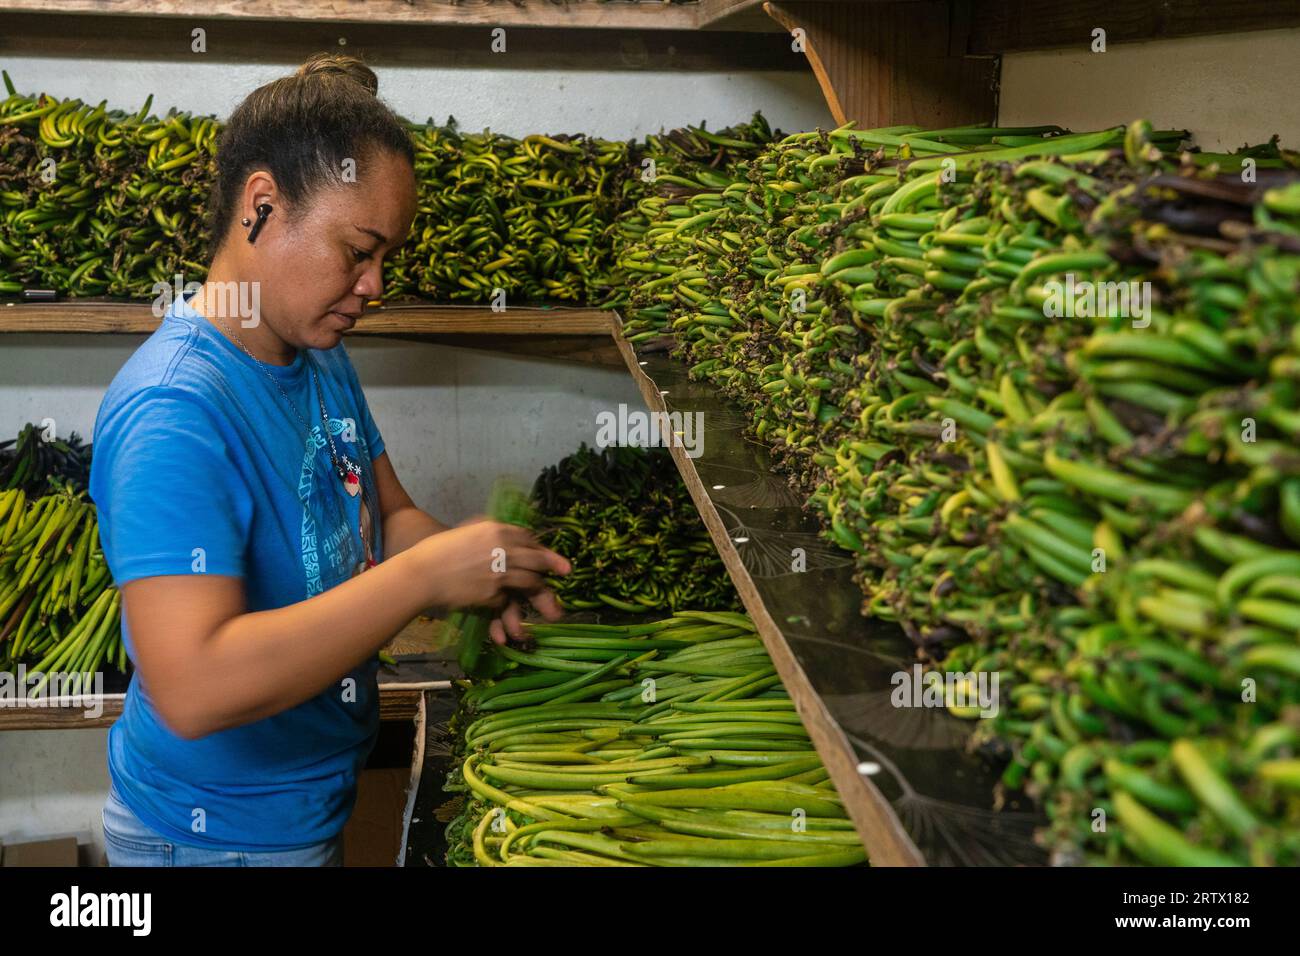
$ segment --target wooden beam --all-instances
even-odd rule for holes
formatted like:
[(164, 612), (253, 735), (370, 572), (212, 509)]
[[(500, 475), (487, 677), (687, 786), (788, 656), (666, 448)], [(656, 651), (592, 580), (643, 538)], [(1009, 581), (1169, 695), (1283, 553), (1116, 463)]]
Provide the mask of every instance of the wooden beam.
[[(101, 709), (86, 702), (57, 706), (0, 704), (0, 731), (19, 730), (83, 730), (110, 727), (122, 713), (125, 694), (105, 694), (98, 702), (103, 711), (96, 717), (86, 717), (86, 711)], [(415, 689), (399, 689), (385, 690), (382, 680), (379, 685), (380, 721), (408, 721), (416, 716), (423, 691)]]
[[(172, 63), (202, 57), (221, 63), (298, 63), (319, 50), (355, 54), (374, 67), (433, 66), (441, 68), (592, 69), (681, 71), (806, 70), (803, 60), (788, 56), (788, 42), (777, 25), (759, 11), (767, 32), (754, 32), (752, 26), (728, 24), (721, 32), (673, 29), (590, 28), (585, 25), (560, 28), (519, 29), (508, 33), (508, 54), (492, 53), (488, 26), (463, 22), (398, 24), (315, 21), (258, 21), (147, 16), (57, 15), (0, 11), (0, 54)], [(191, 31), (196, 25), (206, 29), (206, 54), (193, 54)], [(6, 64), (20, 91), (34, 92), (14, 64)]]
[(1222, 0), (1212, 3), (1159, 0), (980, 0), (976, 6), (966, 53), (980, 55), (1063, 47), (1090, 48), (1094, 28), (1105, 29), (1107, 44), (1181, 37), (1255, 31), (1300, 26), (1300, 4), (1292, 0)]
[[(592, 308), (561, 307), (545, 308), (517, 306), (496, 314), (488, 306), (458, 305), (395, 304), (370, 309), (348, 335), (529, 336), (611, 336), (615, 319), (611, 311)], [(0, 333), (151, 333), (161, 324), (148, 303), (74, 299), (52, 303), (9, 303), (0, 307)]]
[(224, 18), (244, 20), (351, 23), (448, 24), (498, 26), (622, 28), (649, 30), (695, 28), (697, 12), (692, 4), (603, 2), (576, 0), (561, 4), (539, 0), (523, 0), (519, 3), (430, 0), (415, 3), (410, 0), (6, 0), (0, 3), (0, 12), (24, 12), (134, 16), (161, 16), (203, 21)]
[[(345, 338), (376, 338), (402, 340), (568, 362), (600, 368), (623, 369), (623, 359), (612, 338), (614, 320), (610, 311), (586, 308), (511, 308), (505, 313), (494, 313), (487, 307), (410, 305), (371, 310)], [(145, 304), (74, 299), (55, 303), (25, 303), (0, 306), (0, 339), (4, 333), (111, 334), (149, 334), (161, 323)]]
[[(795, 4), (770, 0), (763, 7), (791, 33), (802, 29), (806, 55), (837, 124), (855, 121), (859, 128), (912, 124), (933, 128), (994, 120), (997, 62), (960, 56), (951, 52), (955, 6), (943, 0), (920, 2), (816, 2)], [(959, 17), (955, 25), (963, 28), (966, 21)]]
[[(123, 712), (124, 694), (105, 695), (96, 702), (81, 702), (76, 705), (34, 706), (19, 706), (10, 702), (0, 705), (0, 731), (13, 730), (83, 730), (109, 727)], [(86, 717), (87, 712), (102, 709), (97, 717)]]

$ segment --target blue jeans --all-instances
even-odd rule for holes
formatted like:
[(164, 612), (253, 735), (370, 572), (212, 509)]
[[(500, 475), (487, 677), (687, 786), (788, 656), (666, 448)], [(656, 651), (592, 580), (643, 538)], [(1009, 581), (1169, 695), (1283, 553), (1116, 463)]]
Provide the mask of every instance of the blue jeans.
[(178, 866), (220, 866), (229, 867), (252, 866), (343, 866), (343, 834), (315, 845), (296, 850), (265, 852), (231, 851), (199, 847), (174, 842), (150, 829), (122, 801), (116, 789), (110, 783), (110, 792), (102, 813), (103, 827), (109, 865), (113, 867)]

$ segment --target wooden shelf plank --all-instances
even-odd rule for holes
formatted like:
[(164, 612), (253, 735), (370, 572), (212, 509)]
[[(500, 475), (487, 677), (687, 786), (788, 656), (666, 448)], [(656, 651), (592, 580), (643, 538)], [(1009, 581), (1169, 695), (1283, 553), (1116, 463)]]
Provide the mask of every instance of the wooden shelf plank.
[[(702, 453), (693, 459), (682, 446), (670, 447), (672, 457), (781, 678), (875, 865), (1017, 865), (1045, 863), (1045, 853), (1032, 841), (1034, 828), (1044, 823), (1040, 815), (1014, 801), (1000, 810), (993, 808), (999, 766), (967, 748), (974, 724), (950, 716), (944, 708), (894, 706), (893, 693), (900, 675), (912, 677), (916, 650), (898, 625), (860, 616), (863, 594), (853, 578), (852, 558), (822, 540), (813, 517), (802, 509), (802, 498), (774, 473), (767, 448), (746, 436), (747, 417), (706, 382), (691, 382), (684, 366), (648, 342), (636, 350), (619, 335), (620, 349), (651, 413), (702, 414)], [(807, 568), (793, 568), (790, 559), (801, 550)]]
[[(85, 703), (51, 706), (0, 704), (0, 731), (35, 730), (81, 730), (110, 727), (121, 716), (125, 694), (106, 694), (101, 698), (102, 712), (93, 717), (86, 716), (87, 711), (101, 710), (99, 706), (89, 706)], [(385, 683), (397, 683), (400, 673), (398, 678), (380, 680), (380, 721), (404, 721), (416, 718), (421, 695), (427, 691), (410, 686), (386, 689)]]
[[(780, 629), (758, 592), (713, 501), (704, 488), (693, 462), (682, 446), (671, 446), (671, 452), (697, 508), (785, 686), (854, 823), (874, 865), (921, 865), (924, 858), (904, 831), (878, 789), (860, 774), (852, 748), (789, 649)], [(659, 386), (645, 372), (633, 347), (619, 334), (620, 349), (651, 413), (670, 411)]]
[[(614, 325), (612, 311), (577, 307), (511, 307), (500, 314), (485, 306), (462, 305), (395, 304), (370, 309), (349, 335), (424, 335), (447, 336), (473, 335), (552, 336), (611, 336)], [(150, 304), (89, 299), (74, 299), (51, 303), (6, 303), (0, 306), (0, 333), (151, 333), (161, 324)]]
[(0, 13), (36, 12), (61, 14), (182, 17), (200, 22), (218, 19), (351, 23), (430, 24), (532, 27), (575, 27), (613, 29), (634, 28), (643, 30), (694, 29), (698, 15), (697, 4), (634, 2), (599, 2), (584, 0), (562, 4), (531, 0), (520, 3), (425, 0), (419, 4), (404, 0), (210, 0), (6, 0), (0, 4)]
[[(427, 0), (419, 5), (405, 0), (153, 0), (3, 0), (0, 14), (41, 14), (196, 19), (202, 21), (271, 21), (303, 25), (510, 26), (549, 28), (652, 30), (740, 29), (779, 30), (757, 18), (766, 0), (701, 0), (691, 3), (577, 1), (561, 4), (538, 0), (486, 2), (479, 0)], [(966, 8), (973, 27), (966, 53), (981, 56), (1090, 42), (1093, 27), (1105, 28), (1110, 41), (1119, 42), (1284, 28), (1300, 24), (1300, 8), (1291, 0), (1237, 0), (1231, 3), (1171, 3), (1166, 0), (1014, 0), (954, 0), (949, 6)], [(865, 18), (867, 6), (893, 7), (927, 4), (925, 0), (782, 0), (781, 6), (794, 10), (807, 6), (835, 6)]]
[[(17, 706), (7, 703), (0, 706), (0, 731), (13, 730), (82, 730), (108, 727), (121, 715), (124, 698), (122, 694), (110, 695), (105, 694), (97, 706), (90, 706), (86, 704), (51, 706)], [(102, 713), (93, 717), (86, 714), (100, 709), (102, 704)]]
[[(563, 4), (539, 0), (484, 2), (480, 0), (364, 0), (45, 0), (3, 0), (0, 15), (10, 19), (0, 50), (26, 52), (26, 35), (41, 27), (24, 26), (25, 20), (39, 16), (52, 33), (43, 39), (50, 53), (95, 51), (95, 42), (106, 38), (102, 20), (154, 23), (188, 19), (210, 24), (209, 38), (215, 49), (230, 50), (224, 29), (250, 22), (262, 23), (268, 31), (297, 30), (292, 38), (273, 33), (239, 38), (239, 55), (294, 54), (303, 44), (315, 51), (324, 43), (344, 42), (337, 34), (347, 31), (346, 48), (380, 62), (427, 62), (431, 51), (444, 66), (448, 58), (475, 54), (461, 44), (443, 45), (425, 29), (461, 31), (495, 26), (535, 28), (537, 34), (590, 30), (627, 31), (622, 43), (573, 51), (586, 59), (614, 58), (626, 66), (645, 66), (648, 58), (667, 57), (680, 69), (710, 69), (738, 55), (749, 62), (767, 55), (770, 70), (786, 68), (763, 47), (730, 40), (723, 49), (693, 48), (688, 38), (692, 32), (777, 33), (789, 28), (763, 12), (768, 0), (700, 0), (688, 3), (576, 0)], [(1166, 0), (929, 0), (779, 0), (797, 22), (820, 23), (820, 14), (802, 8), (838, 8), (840, 16), (868, 26), (881, 42), (893, 43), (901, 33), (912, 51), (936, 37), (935, 22), (897, 23), (897, 10), (906, 7), (947, 7), (951, 22), (970, 23), (970, 33), (952, 48), (957, 56), (992, 57), (1002, 53), (1089, 44), (1094, 27), (1106, 28), (1109, 43), (1287, 28), (1300, 25), (1300, 7), (1291, 0), (1235, 0), (1231, 4), (1171, 3)], [(634, 33), (679, 33), (666, 53), (638, 45)], [(514, 57), (523, 52), (565, 55), (569, 47), (531, 39), (511, 48)], [(946, 87), (949, 95), (963, 101), (973, 92), (962, 85), (959, 67), (956, 84)], [(415, 32), (396, 41), (376, 33), (396, 26)], [(137, 56), (129, 37), (119, 55)], [(157, 36), (140, 36), (158, 52)], [(872, 78), (893, 87), (883, 72)]]
[[(789, 43), (778, 26), (757, 6), (744, 13), (712, 28), (651, 29), (567, 27), (511, 30), (508, 37), (509, 66), (515, 70), (646, 70), (679, 72), (806, 71), (803, 57), (789, 56)], [(345, 23), (305, 20), (258, 21), (253, 31), (243, 19), (203, 20), (208, 50), (223, 63), (284, 64), (286, 72), (315, 52), (337, 50), (360, 57), (381, 73), (381, 93), (387, 88), (383, 70), (398, 67), (434, 67), (440, 69), (498, 69), (503, 57), (492, 51), (490, 31), (483, 25), (462, 23)], [(192, 21), (162, 16), (58, 15), (0, 12), (0, 55), (58, 57), (144, 63), (173, 62), (190, 49)], [(9, 68), (12, 78), (22, 92), (34, 92), (24, 82), (22, 69)], [(110, 102), (110, 106), (135, 111), (141, 102)], [(408, 114), (410, 121), (423, 122), (429, 113)], [(536, 130), (515, 128), (499, 130), (518, 135)], [(175, 104), (155, 99), (160, 112)], [(440, 124), (448, 118), (444, 113), (432, 116)]]

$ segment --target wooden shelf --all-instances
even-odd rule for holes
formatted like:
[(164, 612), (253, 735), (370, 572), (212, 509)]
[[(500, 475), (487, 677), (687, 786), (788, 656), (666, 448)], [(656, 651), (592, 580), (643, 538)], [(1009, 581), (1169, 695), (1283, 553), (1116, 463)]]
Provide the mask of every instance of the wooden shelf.
[[(0, 12), (143, 18), (183, 18), (204, 21), (254, 21), (307, 24), (429, 26), (486, 26), (667, 31), (672, 30), (721, 29), (778, 33), (782, 29), (763, 13), (764, 0), (695, 0), (679, 4), (655, 0), (518, 0), (423, 0), (418, 4), (406, 0), (139, 0), (3, 0)], [(837, 0), (845, 6), (885, 3), (907, 3), (915, 0)], [(785, 0), (791, 7), (820, 0)]]
[[(102, 711), (97, 717), (84, 716), (87, 709), (84, 705), (68, 706), (0, 706), (0, 731), (31, 730), (81, 730), (110, 727), (121, 714), (125, 695), (105, 695)], [(402, 721), (414, 719), (421, 691), (416, 689), (384, 690), (381, 684), (380, 697), (380, 721)]]
[[(101, 698), (102, 713), (94, 717), (86, 717), (86, 711), (100, 709), (83, 703), (46, 706), (24, 706), (0, 705), (0, 731), (39, 730), (83, 730), (110, 727), (121, 714), (125, 698), (125, 694), (106, 694)], [(413, 686), (404, 677), (399, 687), (385, 687), (389, 683), (397, 683), (397, 678), (380, 680), (380, 721), (403, 721), (415, 719), (421, 695), (434, 688)], [(433, 680), (422, 684), (437, 684)]]
[[(371, 309), (347, 337), (399, 339), (559, 360), (620, 369), (623, 363), (611, 336), (616, 322), (612, 311), (590, 308), (566, 307), (512, 307), (502, 314), (483, 306), (397, 304)], [(7, 334), (150, 334), (161, 324), (148, 304), (87, 299), (74, 299), (55, 303), (8, 302), (0, 306), (0, 341)]]
[[(385, 651), (397, 660), (396, 664), (383, 666), (378, 673), (380, 721), (402, 721), (415, 719), (421, 699), (427, 695), (453, 697), (449, 682), (460, 677), (460, 670), (451, 651), (437, 646), (438, 620), (421, 614), (407, 624), (385, 647)], [(94, 710), (83, 702), (47, 705), (16, 706), (9, 702), (0, 703), (0, 730), (90, 729), (108, 727), (121, 715), (129, 678), (114, 669), (105, 675), (104, 685), (109, 691), (102, 694), (103, 712), (94, 718), (85, 716), (86, 710)]]
[[(406, 0), (2, 0), (0, 14), (55, 14), (91, 17), (149, 18), (271, 23), (399, 26), (512, 27), (660, 31), (715, 29), (779, 32), (786, 22), (775, 23), (763, 14), (768, 0), (700, 0), (683, 4), (650, 0), (570, 0), (566, 4), (544, 0), (423, 0), (419, 4)], [(964, 25), (952, 52), (960, 56), (992, 56), (1006, 52), (1090, 44), (1092, 29), (1105, 28), (1109, 42), (1130, 42), (1160, 38), (1240, 32), (1300, 25), (1300, 8), (1291, 0), (1238, 0), (1230, 3), (1180, 2), (1165, 0), (873, 0), (780, 0), (779, 7), (816, 18), (815, 7), (837, 7), (861, 22), (882, 26), (881, 16), (906, 29), (907, 22), (894, 20), (901, 11), (908, 17), (929, 19), (933, 14), (921, 8), (945, 8), (944, 20)], [(921, 33), (923, 20), (916, 19), (914, 30)]]
[(86, 712), (100, 709), (83, 703), (42, 706), (16, 706), (9, 704), (0, 706), (0, 731), (35, 730), (83, 730), (109, 727), (122, 713), (124, 694), (105, 694), (101, 699), (102, 713), (95, 717), (87, 716)]
[[(793, 53), (781, 29), (760, 7), (752, 7), (715, 25), (699, 28), (648, 29), (576, 26), (510, 29), (508, 36), (508, 65), (512, 70), (708, 72), (803, 72), (808, 68), (802, 55)], [(356, 55), (380, 72), (390, 69), (435, 67), (442, 70), (499, 70), (505, 58), (491, 49), (492, 36), (487, 26), (461, 21), (434, 23), (335, 22), (324, 20), (246, 20), (229, 18), (199, 20), (206, 32), (207, 48), (225, 64), (247, 64), (264, 71), (267, 64), (282, 64), (286, 73), (313, 53), (336, 50)], [(175, 63), (180, 49), (188, 55), (194, 21), (170, 16), (130, 16), (2, 12), (8, 8), (0, 2), (0, 56), (90, 59), (114, 62)], [(436, 101), (429, 102), (429, 113), (409, 113), (408, 120), (444, 122), (447, 116)], [(24, 82), (25, 71), (15, 63), (8, 68), (18, 88), (33, 93)], [(518, 126), (499, 130), (516, 136), (538, 131)], [(114, 102), (110, 104), (134, 112), (142, 102)], [(156, 100), (155, 105), (164, 109), (185, 104)], [(381, 79), (381, 94), (390, 80)], [(543, 132), (582, 132), (556, 129)]]
[[(921, 853), (891, 813), (881, 793), (858, 770), (858, 762), (849, 743), (791, 651), (779, 625), (761, 597), (715, 503), (705, 489), (693, 459), (679, 446), (669, 448), (698, 510), (784, 684), (806, 729), (875, 865), (914, 866), (924, 863)], [(692, 415), (697, 410), (690, 401), (674, 399), (671, 410), (664, 394), (674, 391), (648, 375), (643, 366), (648, 364), (620, 334), (619, 339), (627, 366), (652, 413), (674, 410)], [(717, 445), (705, 438), (705, 447)]]
[(555, 28), (562, 27), (657, 30), (695, 28), (698, 17), (697, 4), (671, 4), (655, 2), (595, 2), (591, 0), (562, 4), (533, 0), (520, 3), (429, 0), (417, 3), (403, 0), (207, 0), (8, 0), (0, 4), (0, 13), (23, 13), (171, 17), (180, 17), (200, 22), (221, 19), (347, 23), (430, 24)]
[[(614, 327), (614, 314), (607, 310), (576, 307), (511, 307), (500, 314), (483, 305), (398, 304), (370, 308), (349, 335), (457, 335), (490, 334), (568, 336), (610, 336)], [(0, 333), (151, 333), (161, 324), (150, 304), (92, 299), (73, 299), (50, 303), (7, 302), (0, 306)]]
[[(916, 649), (897, 625), (861, 616), (862, 591), (853, 580), (852, 557), (821, 539), (815, 519), (802, 509), (802, 501), (774, 471), (768, 449), (747, 436), (748, 418), (707, 382), (691, 382), (684, 366), (650, 343), (635, 349), (619, 335), (620, 350), (651, 412), (702, 414), (702, 453), (692, 458), (682, 446), (670, 447), (671, 454), (737, 590), (875, 865), (1029, 865), (1046, 863), (1046, 853), (1033, 842), (1033, 830), (1044, 822), (1036, 812), (1013, 801), (1000, 810), (993, 809), (998, 766), (967, 748), (974, 723), (954, 718), (943, 709), (893, 706), (892, 695), (899, 673), (911, 677)], [(798, 549), (807, 567), (795, 570), (790, 560)]]

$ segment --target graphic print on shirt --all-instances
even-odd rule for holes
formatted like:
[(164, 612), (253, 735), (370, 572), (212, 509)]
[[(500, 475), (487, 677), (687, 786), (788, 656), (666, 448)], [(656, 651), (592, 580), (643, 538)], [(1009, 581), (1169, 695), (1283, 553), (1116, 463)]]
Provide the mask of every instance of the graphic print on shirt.
[(307, 582), (307, 596), (310, 597), (322, 592), (319, 562), (317, 555), (315, 521), (309, 506), (315, 482), (315, 461), (319, 449), (325, 445), (325, 439), (320, 436), (318, 427), (313, 427), (305, 446), (298, 489), (299, 498), (303, 505), (301, 528), (301, 538), (302, 560)]
[[(358, 565), (364, 563), (364, 550), (359, 539), (358, 522), (361, 497), (350, 498), (339, 488), (319, 487), (316, 481), (320, 452), (329, 444), (319, 425), (314, 425), (305, 444), (298, 489), (298, 495), (303, 507), (301, 526), (301, 553), (308, 598), (323, 592), (326, 588), (351, 577)], [(364, 436), (357, 432), (355, 440), (359, 455), (363, 468), (363, 482), (372, 483), (369, 449)], [(330, 417), (328, 421), (329, 433), (337, 438), (353, 423)], [(327, 465), (327, 474), (333, 476), (333, 470)], [(323, 532), (322, 524), (331, 529)]]

